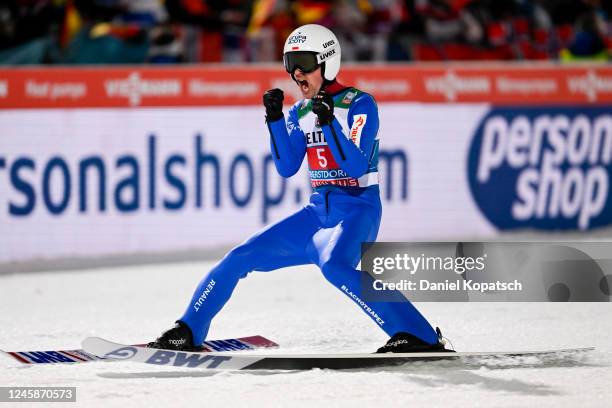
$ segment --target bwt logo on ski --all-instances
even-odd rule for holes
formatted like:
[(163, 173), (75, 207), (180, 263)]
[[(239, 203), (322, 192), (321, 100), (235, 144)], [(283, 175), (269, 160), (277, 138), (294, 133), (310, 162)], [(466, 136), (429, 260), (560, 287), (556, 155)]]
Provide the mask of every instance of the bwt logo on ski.
[(495, 109), (487, 115), (477, 130), (469, 151), (468, 176), (471, 190), (476, 203), (489, 221), (501, 229), (528, 227), (544, 230), (585, 230), (610, 224), (612, 220), (612, 196), (610, 192), (610, 181), (612, 173), (612, 116), (606, 108), (579, 109), (565, 108), (535, 108), (515, 110), (517, 109)]
[(218, 368), (225, 362), (232, 360), (232, 357), (226, 356), (215, 356), (208, 355), (200, 356), (196, 354), (189, 354), (182, 352), (175, 352), (164, 350), (158, 350), (145, 363), (160, 365), (170, 365), (180, 367), (186, 366), (187, 367), (199, 367), (204, 365), (204, 368)]

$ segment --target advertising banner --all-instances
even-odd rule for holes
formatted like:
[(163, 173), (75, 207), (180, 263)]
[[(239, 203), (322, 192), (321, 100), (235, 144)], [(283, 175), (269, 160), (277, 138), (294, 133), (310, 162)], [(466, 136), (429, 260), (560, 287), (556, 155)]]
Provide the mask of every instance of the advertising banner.
[[(210, 106), (260, 105), (263, 91), (277, 87), (286, 91), (288, 104), (300, 98), (300, 92), (280, 64), (266, 66), (227, 65), (155, 67), (112, 67), (68, 68), (64, 67), (0, 69), (0, 108), (71, 108), (96, 107)], [(612, 68), (605, 65), (589, 65), (561, 66), (553, 64), (529, 64), (463, 64), (446, 65), (425, 64), (411, 65), (343, 65), (339, 81), (375, 95), (378, 102), (424, 102), (431, 103), (460, 102), (504, 104), (550, 104), (554, 105), (599, 104), (609, 105), (612, 101)]]

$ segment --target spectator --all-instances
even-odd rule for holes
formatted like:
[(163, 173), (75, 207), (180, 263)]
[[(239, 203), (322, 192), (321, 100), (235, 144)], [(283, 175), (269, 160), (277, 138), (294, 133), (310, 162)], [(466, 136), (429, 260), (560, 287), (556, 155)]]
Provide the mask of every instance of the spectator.
[(251, 9), (253, 4), (253, 0), (232, 0), (228, 1), (210, 0), (166, 0), (165, 4), (172, 22), (180, 24), (187, 55), (187, 61), (198, 62), (246, 61), (246, 48), (244, 37), (250, 18)]
[(56, 46), (55, 40), (62, 24), (64, 8), (62, 3), (49, 0), (14, 0), (12, 1), (3, 1), (0, 5), (0, 63), (11, 64), (36, 64), (52, 62)]
[(117, 0), (73, 0), (74, 7), (80, 21), (79, 27), (76, 32), (68, 41), (62, 62), (72, 64), (103, 64), (126, 63), (145, 63), (148, 50), (147, 26), (142, 26), (137, 23), (129, 23), (124, 21), (123, 16), (130, 13), (130, 6), (125, 1)]
[(289, 0), (256, 0), (254, 3), (247, 31), (248, 43), (248, 61), (276, 61), (280, 59), (285, 40), (295, 27), (295, 20)]
[(387, 45), (394, 25), (399, 24), (402, 18), (402, 12), (403, 2), (396, 0), (372, 0), (368, 1), (346, 0), (335, 1), (332, 11), (333, 25), (336, 33), (343, 44), (343, 54), (346, 59), (357, 61), (382, 61), (386, 59)]
[(7, 64), (28, 63), (149, 63), (270, 61), (280, 59), (284, 37), (298, 25), (316, 23), (332, 28), (343, 43), (343, 59), (350, 61), (378, 61), (494, 59), (608, 59), (612, 43), (610, 20), (612, 1), (604, 0), (251, 0), (13, 0), (0, 3), (0, 62)]
[(387, 50), (387, 59), (391, 61), (406, 61), (414, 58), (414, 43), (425, 40), (424, 18), (417, 10), (417, 4), (418, 0), (404, 0), (399, 3), (399, 8), (395, 13), (397, 19), (390, 32)]
[(560, 55), (562, 61), (571, 61), (579, 59), (604, 60), (604, 61), (609, 59), (607, 41), (609, 35), (607, 17), (606, 13), (599, 0), (583, 0), (581, 6), (580, 13), (573, 25), (573, 36), (567, 47), (561, 50)]

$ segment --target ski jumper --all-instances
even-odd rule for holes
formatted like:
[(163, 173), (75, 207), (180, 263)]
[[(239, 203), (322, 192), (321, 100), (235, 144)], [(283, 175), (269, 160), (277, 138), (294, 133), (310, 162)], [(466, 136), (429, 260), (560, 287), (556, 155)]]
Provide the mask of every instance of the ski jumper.
[(334, 100), (334, 119), (331, 125), (319, 126), (317, 116), (312, 113), (312, 100), (302, 100), (291, 107), (286, 121), (282, 118), (268, 124), (272, 155), (278, 172), (284, 177), (290, 177), (298, 171), (305, 155), (308, 159), (310, 179), (314, 190), (307, 205), (288, 217), (267, 227), (230, 251), (200, 282), (181, 320), (192, 329), (194, 344), (199, 345), (205, 340), (211, 321), (229, 299), (238, 281), (252, 271), (269, 271), (294, 265), (317, 264), (325, 278), (351, 300), (371, 318), (374, 323), (391, 336), (398, 332), (408, 332), (431, 344), (438, 343), (438, 336), (428, 322), (400, 292), (392, 293), (394, 302), (365, 302), (360, 298), (362, 272), (356, 269), (360, 259), (361, 242), (376, 240), (382, 212), (379, 194), (378, 175), (379, 118), (377, 105), (371, 96), (354, 88), (345, 88), (334, 82), (328, 89)]

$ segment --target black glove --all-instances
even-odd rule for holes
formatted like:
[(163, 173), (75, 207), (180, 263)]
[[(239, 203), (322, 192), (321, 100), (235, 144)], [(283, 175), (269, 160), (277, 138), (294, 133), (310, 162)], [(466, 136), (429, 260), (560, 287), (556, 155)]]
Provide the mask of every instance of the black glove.
[(283, 105), (284, 95), (281, 89), (276, 88), (266, 91), (263, 96), (263, 103), (265, 107), (266, 111), (266, 122), (272, 122), (277, 121), (283, 117)]
[(334, 112), (334, 102), (332, 96), (324, 91), (320, 91), (313, 99), (312, 111), (318, 116), (320, 126), (321, 125), (330, 125), (334, 118), (333, 110)]

